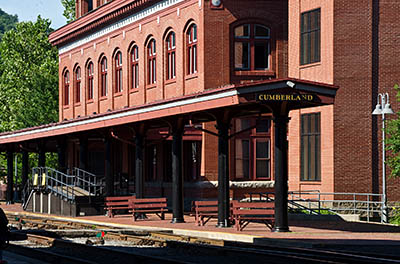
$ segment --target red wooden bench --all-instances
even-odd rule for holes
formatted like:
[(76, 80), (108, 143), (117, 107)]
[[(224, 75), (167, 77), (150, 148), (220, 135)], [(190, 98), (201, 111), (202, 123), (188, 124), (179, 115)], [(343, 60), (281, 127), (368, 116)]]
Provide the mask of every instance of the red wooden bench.
[(203, 226), (212, 218), (217, 218), (218, 216), (218, 201), (194, 201), (193, 204), (196, 225)]
[[(218, 218), (218, 201), (194, 201), (193, 203), (192, 210), (194, 210), (195, 222), (196, 224), (200, 226), (204, 226), (211, 218)], [(230, 204), (230, 219), (231, 223), (233, 221), (232, 216), (232, 201)]]
[(235, 222), (235, 226), (238, 231), (242, 231), (250, 222), (264, 223), (268, 228), (272, 229), (274, 225), (275, 221), (274, 212), (274, 202), (245, 202), (233, 201), (233, 218)]
[(167, 203), (167, 199), (165, 198), (145, 198), (141, 199), (135, 199), (131, 200), (131, 211), (133, 215), (133, 220), (136, 221), (139, 217), (140, 215), (152, 213), (155, 214), (163, 220), (165, 219), (165, 212), (168, 212)]
[(105, 197), (104, 200), (105, 201), (105, 205), (104, 209), (107, 210), (107, 213), (109, 217), (114, 217), (115, 213), (115, 210), (120, 210), (127, 209), (128, 211), (131, 210), (131, 201), (137, 196), (121, 196), (117, 197)]

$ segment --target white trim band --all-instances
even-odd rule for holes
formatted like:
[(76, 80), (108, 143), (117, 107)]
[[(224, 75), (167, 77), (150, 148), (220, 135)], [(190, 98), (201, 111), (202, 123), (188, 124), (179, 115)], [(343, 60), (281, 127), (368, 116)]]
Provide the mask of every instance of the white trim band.
[(137, 21), (152, 15), (155, 13), (165, 9), (180, 2), (182, 2), (185, 0), (165, 0), (160, 2), (138, 12), (126, 18), (112, 24), (79, 40), (70, 43), (66, 45), (59, 48), (59, 54), (62, 54), (71, 50), (87, 43), (103, 36), (111, 32), (133, 23)]
[(236, 90), (232, 90), (234, 91), (229, 91), (212, 95), (184, 100), (176, 102), (173, 102), (141, 109), (133, 110), (125, 112), (112, 115), (109, 115), (97, 118), (95, 117), (91, 119), (87, 120), (79, 121), (53, 127), (49, 127), (40, 129), (27, 131), (18, 133), (18, 132), (8, 135), (0, 136), (0, 140), (16, 137), (45, 132), (57, 130), (71, 127), (76, 126), (89, 124), (97, 122), (110, 120), (129, 116), (146, 113), (154, 111), (163, 110), (168, 108), (184, 106), (186, 105), (208, 101), (237, 95), (238, 94)]

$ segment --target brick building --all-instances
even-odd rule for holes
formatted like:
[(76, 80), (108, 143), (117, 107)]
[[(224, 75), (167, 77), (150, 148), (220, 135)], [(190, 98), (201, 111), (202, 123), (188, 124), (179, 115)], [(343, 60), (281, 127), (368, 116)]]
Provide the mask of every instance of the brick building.
[[(77, 19), (52, 33), (49, 41), (59, 49), (59, 123), (0, 135), (0, 146), (10, 154), (35, 148), (42, 155), (46, 151), (59, 153), (59, 170), (76, 167), (92, 173), (103, 179), (107, 196), (134, 193), (139, 196), (171, 197), (175, 220), (179, 221), (183, 201), (218, 198), (221, 204), (227, 205), (227, 198), (242, 199), (252, 192), (276, 192), (279, 213), (285, 219), (282, 202), (287, 193), (287, 176), (289, 190), (318, 190), (322, 192), (381, 192), (378, 142), (380, 137), (379, 122), (371, 115), (378, 92), (388, 92), (394, 98), (391, 88), (396, 81), (396, 38), (400, 29), (395, 19), (399, 4), (392, 1), (292, 0), (287, 1), (271, 0), (122, 0), (106, 1), (76, 0)], [(396, 181), (390, 180), (388, 188), (390, 200), (397, 200)], [(226, 218), (226, 207), (221, 207), (220, 225)], [(278, 224), (278, 230), (287, 228), (284, 220)], [(42, 157), (40, 166), (45, 165)]]

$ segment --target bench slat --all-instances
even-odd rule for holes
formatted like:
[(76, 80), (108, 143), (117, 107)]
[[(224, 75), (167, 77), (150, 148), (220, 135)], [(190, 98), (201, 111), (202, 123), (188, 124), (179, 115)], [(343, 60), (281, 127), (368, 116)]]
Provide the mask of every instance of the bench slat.
[(165, 219), (164, 214), (168, 211), (167, 204), (167, 199), (165, 198), (145, 198), (143, 199), (135, 199), (131, 201), (131, 211), (133, 216), (133, 220), (136, 221), (140, 214), (153, 213), (157, 215), (163, 220)]
[(142, 198), (144, 199), (140, 198), (142, 199), (134, 199), (134, 202), (138, 204), (145, 203), (160, 203), (165, 202), (166, 204), (167, 200), (166, 198)]
[(132, 208), (140, 208), (138, 209), (143, 208), (162, 208), (167, 207), (167, 204), (166, 203), (162, 203), (148, 204), (134, 204), (136, 203), (132, 204)]
[(274, 215), (274, 209), (250, 209), (252, 210), (246, 209), (236, 209), (236, 207), (233, 211), (233, 214), (238, 215)]
[(201, 206), (199, 207), (206, 206), (218, 206), (218, 201), (196, 201), (194, 202), (195, 206)]

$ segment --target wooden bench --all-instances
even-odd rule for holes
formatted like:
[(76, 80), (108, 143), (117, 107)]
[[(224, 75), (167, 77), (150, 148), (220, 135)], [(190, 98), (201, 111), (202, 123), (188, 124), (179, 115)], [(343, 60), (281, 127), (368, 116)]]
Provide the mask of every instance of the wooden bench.
[[(218, 218), (218, 201), (194, 201), (192, 207), (193, 212), (194, 210), (195, 222), (196, 224), (200, 226), (204, 226), (211, 218)], [(232, 214), (232, 201), (230, 204), (230, 219), (231, 223), (233, 221)]]
[(233, 218), (235, 222), (235, 226), (238, 231), (242, 231), (250, 222), (264, 223), (268, 228), (272, 229), (274, 225), (275, 221), (274, 212), (274, 202), (245, 202), (233, 201)]
[(194, 213), (195, 217), (195, 221), (198, 226), (203, 226), (212, 218), (217, 218), (218, 216), (218, 201), (194, 201), (193, 204)]
[(131, 210), (131, 202), (134, 198), (135, 200), (135, 196), (121, 196), (117, 197), (105, 197), (104, 200), (105, 201), (105, 205), (104, 209), (107, 210), (108, 214), (108, 216), (112, 218), (115, 214), (115, 210), (120, 210), (127, 209), (128, 211)]
[(162, 220), (166, 219), (165, 218), (165, 212), (168, 212), (167, 205), (167, 199), (165, 198), (145, 198), (141, 199), (135, 199), (131, 200), (131, 211), (133, 216), (133, 220), (136, 221), (140, 216), (140, 215), (152, 213), (157, 215)]

